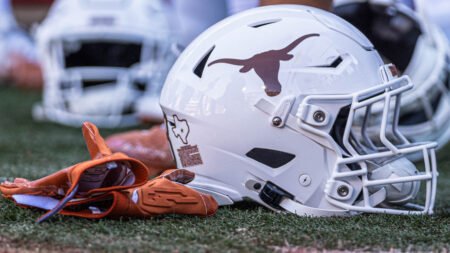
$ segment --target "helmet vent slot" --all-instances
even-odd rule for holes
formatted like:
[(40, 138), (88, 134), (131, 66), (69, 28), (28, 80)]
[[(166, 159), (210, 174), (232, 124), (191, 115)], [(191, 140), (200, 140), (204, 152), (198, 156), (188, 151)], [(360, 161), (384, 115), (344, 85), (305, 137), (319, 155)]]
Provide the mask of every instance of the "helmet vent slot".
[(202, 78), (203, 72), (205, 68), (207, 62), (210, 56), (214, 50), (215, 48), (215, 46), (213, 46), (205, 55), (199, 62), (195, 68), (194, 69), (194, 74), (198, 76), (200, 78)]
[(340, 56), (336, 58), (330, 65), (331, 68), (337, 68), (343, 61), (342, 57)]
[(260, 27), (276, 23), (280, 21), (281, 21), (281, 19), (277, 19), (273, 20), (274, 19), (270, 20), (266, 20), (255, 23), (254, 23), (248, 26), (255, 28), (260, 28)]
[(323, 68), (338, 68), (339, 65), (344, 61), (342, 57), (340, 56), (338, 56), (332, 63), (328, 65), (324, 65), (318, 66), (316, 67)]
[(261, 148), (254, 148), (247, 153), (246, 156), (258, 162), (275, 169), (280, 167), (288, 163), (294, 159), (295, 155), (281, 151), (274, 150)]

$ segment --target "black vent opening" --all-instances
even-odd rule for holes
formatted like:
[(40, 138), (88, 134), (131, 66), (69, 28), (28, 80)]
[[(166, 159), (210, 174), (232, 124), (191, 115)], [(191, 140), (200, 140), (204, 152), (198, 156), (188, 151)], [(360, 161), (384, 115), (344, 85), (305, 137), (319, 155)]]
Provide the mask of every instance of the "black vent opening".
[(343, 62), (343, 58), (340, 56), (336, 58), (331, 64), (327, 65), (318, 66), (316, 67), (323, 68), (336, 68)]
[(345, 147), (344, 143), (343, 142), (343, 138), (345, 130), (345, 127), (347, 123), (349, 115), (350, 109), (350, 105), (349, 105), (340, 109), (340, 110), (335, 121), (330, 133), (331, 136), (338, 145), (347, 153), (349, 153), (349, 152)]
[(83, 88), (93, 87), (95, 86), (107, 84), (111, 83), (115, 83), (117, 81), (115, 80), (92, 80), (86, 81), (88, 80), (83, 80), (82, 82)]
[(280, 19), (277, 19), (273, 20), (268, 20), (262, 21), (249, 25), (249, 26), (254, 28), (258, 28), (272, 24), (276, 23), (282, 20)]
[(200, 61), (195, 68), (193, 72), (194, 72), (195, 76), (196, 75), (200, 78), (202, 78), (203, 73), (207, 62), (210, 56), (214, 50), (215, 48), (215, 46), (213, 46), (208, 52)]
[(339, 57), (334, 60), (330, 66), (332, 68), (337, 68), (343, 61), (342, 57), (339, 56)]
[(275, 169), (280, 167), (288, 163), (294, 159), (295, 155), (281, 151), (261, 148), (254, 148), (247, 153), (246, 156), (265, 165)]

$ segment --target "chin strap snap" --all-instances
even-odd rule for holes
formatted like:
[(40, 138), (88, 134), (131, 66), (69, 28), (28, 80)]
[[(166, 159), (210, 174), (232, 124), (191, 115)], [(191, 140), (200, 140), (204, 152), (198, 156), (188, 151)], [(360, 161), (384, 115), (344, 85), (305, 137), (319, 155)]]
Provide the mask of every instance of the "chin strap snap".
[(263, 188), (259, 193), (259, 196), (261, 199), (263, 201), (272, 208), (282, 210), (280, 206), (281, 201), (286, 198), (288, 199), (292, 199), (295, 197), (294, 196), (270, 182), (267, 182)]
[(320, 217), (345, 216), (351, 216), (351, 212), (344, 210), (327, 210), (318, 208), (314, 208), (306, 206), (294, 200), (294, 196), (271, 182), (267, 182), (263, 188), (259, 192), (259, 196), (264, 203), (277, 210), (287, 211), (294, 214), (301, 216)]

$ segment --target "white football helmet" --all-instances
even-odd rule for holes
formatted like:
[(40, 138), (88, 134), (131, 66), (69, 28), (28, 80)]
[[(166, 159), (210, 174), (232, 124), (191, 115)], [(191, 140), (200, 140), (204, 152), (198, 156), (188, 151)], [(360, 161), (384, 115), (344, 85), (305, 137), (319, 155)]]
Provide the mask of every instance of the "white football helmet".
[[(54, 4), (48, 16), (38, 29), (36, 35), (44, 71), (45, 85), (43, 96), (43, 104), (34, 108), (34, 116), (38, 119), (46, 119), (66, 125), (79, 126), (85, 121), (90, 121), (101, 127), (120, 127), (138, 124), (135, 107), (135, 102), (145, 93), (152, 93), (158, 96), (165, 77), (176, 56), (170, 51), (175, 39), (165, 12), (165, 6), (161, 0), (60, 0)], [(160, 112), (158, 99), (152, 105), (155, 112)], [(162, 112), (154, 115), (162, 120)]]
[[(196, 173), (196, 178), (189, 186), (214, 196), (221, 205), (231, 204), (248, 198), (274, 210), (285, 210), (299, 215), (328, 216), (348, 215), (362, 212), (400, 214), (417, 214), (432, 213), (436, 189), (436, 176), (435, 143), (419, 144), (409, 143), (397, 129), (397, 124), (387, 124), (398, 120), (398, 107), (401, 95), (413, 86), (408, 76), (396, 77), (394, 65), (384, 65), (378, 53), (364, 35), (347, 22), (330, 13), (317, 9), (294, 5), (280, 5), (253, 9), (221, 21), (202, 34), (182, 53), (169, 73), (161, 94), (161, 105), (166, 118), (168, 135), (178, 168), (187, 168)], [(370, 106), (380, 101), (385, 103), (379, 135), (381, 146), (369, 140), (360, 141), (354, 138), (356, 129), (365, 134), (365, 128), (356, 128), (355, 115), (363, 112), (370, 119)], [(423, 156), (424, 168), (418, 169), (404, 155), (418, 152)], [(386, 136), (387, 129), (394, 129), (396, 136)]]
[[(335, 13), (350, 22), (363, 32), (374, 44), (376, 48), (387, 62), (391, 62), (396, 65), (400, 72), (410, 77), (415, 86), (412, 90), (408, 92), (402, 97), (399, 124), (400, 131), (410, 140), (414, 142), (429, 141), (429, 140), (438, 142), (439, 148), (445, 145), (450, 138), (450, 63), (448, 43), (447, 39), (441, 30), (421, 15), (400, 2), (391, 0), (343, 0), (335, 2)], [(373, 111), (379, 115), (378, 121), (382, 114), (382, 106), (374, 106)], [(419, 155), (410, 157), (414, 160), (420, 159)]]

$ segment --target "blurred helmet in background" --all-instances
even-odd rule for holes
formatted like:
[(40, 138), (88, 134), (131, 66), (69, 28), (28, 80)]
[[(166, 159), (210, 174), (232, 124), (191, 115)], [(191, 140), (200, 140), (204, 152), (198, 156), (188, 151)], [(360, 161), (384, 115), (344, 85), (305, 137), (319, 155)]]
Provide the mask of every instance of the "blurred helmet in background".
[[(430, 214), (433, 209), (437, 175), (434, 151), (435, 143), (419, 144), (410, 142), (397, 130), (394, 136), (386, 136), (386, 129), (397, 129), (396, 120), (387, 120), (396, 117), (401, 95), (413, 86), (408, 76), (398, 77), (393, 66), (384, 64), (379, 54), (368, 39), (348, 22), (328, 12), (299, 5), (280, 5), (252, 9), (223, 20), (210, 28), (191, 43), (178, 58), (167, 78), (161, 94), (161, 106), (165, 115), (168, 136), (178, 168), (186, 168), (196, 173), (196, 178), (189, 186), (214, 196), (221, 206), (250, 199), (274, 210), (286, 211), (302, 215), (322, 216), (349, 215), (361, 212), (399, 214)], [(356, 116), (362, 113), (369, 119), (372, 115), (369, 107), (381, 101), (386, 103), (378, 133), (381, 144), (355, 138), (356, 132), (365, 134), (366, 128), (360, 128)], [(418, 152), (423, 157), (424, 168), (417, 167), (404, 156)]]
[[(409, 7), (418, 7), (413, 3), (407, 6), (399, 1), (387, 0), (372, 0), (368, 1), (354, 0), (341, 0), (335, 2), (334, 12), (354, 25), (366, 35), (373, 43), (386, 62), (394, 63), (401, 74), (409, 75), (415, 87), (402, 97), (399, 121), (399, 129), (408, 139), (415, 142), (428, 141), (437, 141), (440, 148), (447, 143), (450, 137), (450, 101), (449, 90), (450, 86), (449, 69), (449, 44), (444, 34), (437, 26), (430, 22), (422, 15)], [(382, 104), (375, 105), (372, 109), (380, 118), (382, 114)], [(411, 157), (414, 161), (420, 157)]]
[[(42, 62), (45, 81), (42, 104), (35, 107), (33, 112), (35, 119), (44, 119), (72, 126), (80, 126), (83, 121), (90, 121), (101, 127), (123, 127), (137, 124), (135, 103), (144, 93), (159, 96), (163, 81), (175, 58), (171, 48), (174, 42), (174, 33), (169, 23), (165, 6), (161, 0), (60, 0), (55, 3), (44, 22), (38, 27), (36, 35), (39, 52)], [(157, 98), (152, 104), (155, 120), (162, 120), (162, 115)]]

